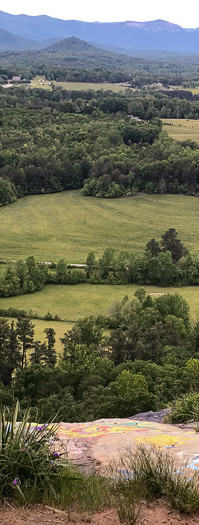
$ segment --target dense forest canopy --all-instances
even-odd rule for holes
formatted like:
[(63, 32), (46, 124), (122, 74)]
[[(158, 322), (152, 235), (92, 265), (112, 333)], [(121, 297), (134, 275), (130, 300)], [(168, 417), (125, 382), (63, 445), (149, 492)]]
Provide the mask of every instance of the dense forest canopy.
[(12, 202), (18, 198), (28, 194), (55, 192), (83, 187), (83, 194), (101, 197), (120, 197), (124, 195), (133, 195), (140, 192), (153, 193), (168, 193), (197, 194), (199, 190), (199, 145), (190, 141), (176, 142), (161, 131), (160, 117), (168, 117), (199, 118), (199, 101), (173, 98), (161, 93), (154, 95), (141, 91), (114, 94), (110, 92), (96, 91), (86, 91), (82, 92), (57, 89), (46, 91), (42, 89), (28, 89), (17, 87), (6, 90), (0, 87), (0, 204), (4, 205)]

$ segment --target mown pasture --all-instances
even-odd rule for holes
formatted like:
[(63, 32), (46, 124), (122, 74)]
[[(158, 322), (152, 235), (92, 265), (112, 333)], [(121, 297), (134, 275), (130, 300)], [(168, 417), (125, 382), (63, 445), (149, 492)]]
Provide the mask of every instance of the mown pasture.
[(163, 125), (163, 131), (166, 131), (170, 137), (176, 140), (182, 141), (183, 140), (192, 140), (196, 142), (199, 142), (199, 120), (185, 119), (162, 119)]
[(70, 82), (66, 82), (48, 81), (41, 77), (38, 76), (31, 80), (31, 84), (27, 87), (36, 88), (41, 88), (49, 90), (52, 90), (52, 83), (56, 87), (61, 87), (66, 90), (72, 91), (93, 90), (95, 91), (103, 89), (104, 90), (110, 90), (114, 92), (117, 92), (126, 90), (128, 86), (123, 85), (119, 83), (112, 84), (110, 83), (104, 83)]
[(190, 91), (194, 94), (199, 94), (199, 86), (193, 87), (195, 88), (191, 87), (186, 88), (181, 85), (177, 86), (170, 86), (170, 88), (172, 88), (174, 90), (183, 90)]
[[(111, 306), (117, 301), (121, 301), (126, 294), (131, 299), (139, 285), (97, 285), (83, 284), (81, 285), (48, 285), (42, 291), (22, 296), (6, 298), (0, 298), (0, 308), (7, 309), (11, 307), (28, 311), (38, 312), (39, 316), (43, 316), (49, 311), (53, 316), (57, 314), (61, 319), (65, 319), (69, 324), (62, 323), (52, 321), (33, 321), (38, 327), (39, 339), (44, 328), (48, 325), (51, 326), (57, 326), (57, 331), (62, 334), (62, 324), (63, 324), (63, 333), (65, 330), (65, 326), (71, 327), (71, 323), (80, 318), (92, 315), (96, 316), (109, 314)], [(192, 322), (199, 320), (199, 287), (165, 288), (153, 286), (144, 286), (148, 294), (179, 293), (189, 303)], [(39, 326), (41, 327), (39, 332)]]
[(199, 236), (198, 229), (199, 199), (194, 197), (175, 195), (140, 195), (135, 197), (115, 199), (102, 199), (91, 197), (84, 197), (79, 190), (45, 195), (27, 196), (5, 207), (0, 207), (1, 241), (1, 250), (0, 257), (9, 260), (24, 259), (32, 255), (39, 261), (57, 261), (63, 258), (68, 262), (85, 262), (88, 252), (92, 250), (100, 257), (106, 248), (111, 247), (117, 251), (126, 250), (133, 252), (142, 252), (146, 244), (152, 237), (158, 238), (169, 228), (173, 227), (179, 232), (179, 236), (190, 251), (195, 254), (199, 254)]

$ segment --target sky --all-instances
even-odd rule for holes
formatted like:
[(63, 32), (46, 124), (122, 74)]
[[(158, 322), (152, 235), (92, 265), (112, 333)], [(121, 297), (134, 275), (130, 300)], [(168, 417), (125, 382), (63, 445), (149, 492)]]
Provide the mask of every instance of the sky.
[(100, 0), (97, 2), (94, 0), (58, 0), (54, 1), (50, 0), (36, 0), (32, 1), (22, 0), (0, 0), (0, 10), (14, 14), (19, 14), (38, 15), (45, 14), (57, 18), (90, 21), (109, 22), (130, 20), (135, 21), (147, 21), (157, 19), (162, 19), (170, 22), (175, 23), (187, 28), (195, 27), (199, 27), (199, 7), (198, 0), (189, 0), (188, 4), (179, 0), (168, 0), (164, 1), (158, 0), (144, 0), (140, 1), (130, 0)]

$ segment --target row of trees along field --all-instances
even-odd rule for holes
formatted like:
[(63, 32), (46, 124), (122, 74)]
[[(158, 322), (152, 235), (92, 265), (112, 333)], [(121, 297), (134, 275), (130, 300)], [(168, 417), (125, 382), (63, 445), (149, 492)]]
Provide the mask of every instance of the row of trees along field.
[[(47, 284), (58, 284), (73, 285), (87, 282), (93, 284), (130, 284), (130, 283), (159, 285), (162, 286), (176, 286), (199, 285), (199, 259), (191, 255), (178, 238), (178, 234), (173, 227), (163, 234), (160, 243), (152, 238), (147, 244), (144, 253), (138, 255), (133, 253), (124, 251), (116, 254), (114, 249), (110, 248), (106, 249), (101, 258), (96, 260), (94, 252), (89, 252), (84, 269), (78, 268), (73, 269), (69, 268), (65, 260), (60, 260), (56, 265), (52, 263), (51, 268), (48, 268), (45, 264), (37, 263), (33, 257), (29, 257), (26, 262), (21, 260), (16, 263), (9, 264), (4, 275), (0, 281), (0, 297), (16, 296), (41, 290)], [(57, 266), (54, 270), (52, 266)]]
[(30, 319), (20, 317), (14, 324), (5, 319), (0, 319), (0, 376), (2, 401), (8, 405), (12, 404), (13, 389), (11, 383), (12, 374), (15, 370), (15, 394), (19, 399), (22, 412), (30, 404), (44, 420), (55, 415), (61, 420), (70, 421), (92, 420), (107, 417), (121, 417), (130, 416), (138, 412), (160, 409), (180, 395), (187, 394), (191, 390), (197, 392), (199, 388), (198, 355), (199, 349), (199, 325), (191, 326), (189, 316), (189, 308), (185, 300), (177, 294), (169, 294), (156, 298), (146, 295), (145, 289), (139, 288), (131, 301), (126, 295), (121, 303), (115, 303), (112, 307), (110, 315), (112, 330), (109, 336), (103, 336), (108, 321), (102, 317), (96, 318), (91, 317), (77, 321), (72, 329), (62, 337), (63, 351), (62, 355), (56, 355), (56, 335), (52, 327), (45, 330), (45, 342), (43, 343), (34, 339), (34, 325)]
[[(6, 205), (27, 194), (56, 192), (83, 187), (83, 194), (101, 197), (120, 197), (124, 195), (134, 195), (139, 192), (154, 193), (172, 193), (197, 194), (199, 189), (199, 144), (190, 141), (176, 142), (161, 131), (161, 122), (157, 117), (160, 111), (154, 106), (168, 103), (176, 108), (176, 101), (184, 107), (185, 115), (189, 114), (188, 105), (199, 107), (199, 101), (189, 101), (169, 98), (163, 95), (159, 98), (146, 95), (142, 98), (132, 95), (116, 95), (99, 92), (70, 92), (59, 90), (48, 92), (42, 89), (30, 90), (16, 88), (0, 93), (0, 205)], [(133, 113), (146, 120), (136, 121), (127, 116)]]

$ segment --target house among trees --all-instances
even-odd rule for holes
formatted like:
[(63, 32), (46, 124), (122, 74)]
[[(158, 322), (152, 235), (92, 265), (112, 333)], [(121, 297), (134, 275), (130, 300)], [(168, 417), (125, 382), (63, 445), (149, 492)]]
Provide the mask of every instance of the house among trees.
[(128, 115), (129, 118), (137, 121), (141, 121), (143, 119), (141, 119), (137, 116), (132, 115)]
[(12, 81), (13, 81), (17, 82), (21, 80), (21, 76), (13, 76)]

